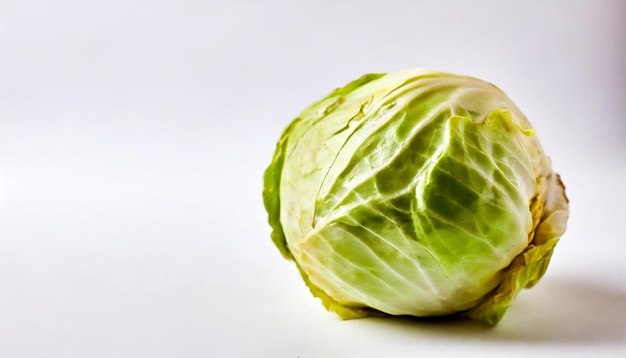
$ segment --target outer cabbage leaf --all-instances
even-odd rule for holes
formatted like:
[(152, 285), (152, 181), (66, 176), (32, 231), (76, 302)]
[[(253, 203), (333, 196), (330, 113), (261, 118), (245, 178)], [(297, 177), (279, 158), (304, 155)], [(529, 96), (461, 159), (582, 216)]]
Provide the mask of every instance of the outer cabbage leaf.
[(533, 213), (540, 216), (539, 223), (533, 232), (534, 236), (532, 241), (522, 254), (518, 255), (510, 265), (502, 281), (495, 292), (486, 297), (485, 301), (467, 312), (466, 316), (492, 326), (496, 325), (502, 318), (516, 296), (522, 288), (529, 288), (535, 285), (546, 272), (554, 249), (564, 231), (568, 216), (568, 200), (565, 194), (564, 186), (559, 176), (553, 173), (545, 180), (543, 193), (544, 201), (537, 200), (532, 207)]

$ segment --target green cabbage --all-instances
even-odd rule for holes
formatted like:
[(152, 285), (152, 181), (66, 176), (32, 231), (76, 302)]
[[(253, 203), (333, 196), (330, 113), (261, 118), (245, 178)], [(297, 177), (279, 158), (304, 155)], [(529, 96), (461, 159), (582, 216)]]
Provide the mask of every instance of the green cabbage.
[(527, 119), (505, 94), (493, 85), (474, 78), (421, 69), (382, 74), (368, 74), (331, 93), (308, 108), (286, 128), (277, 145), (273, 160), (265, 172), (263, 197), (272, 230), (272, 240), (285, 257), (294, 261), (310, 290), (326, 307), (345, 319), (374, 315), (465, 316), (493, 326), (499, 321), (519, 291), (536, 283), (545, 272), (555, 245), (565, 230), (568, 214), (568, 203), (563, 186)]

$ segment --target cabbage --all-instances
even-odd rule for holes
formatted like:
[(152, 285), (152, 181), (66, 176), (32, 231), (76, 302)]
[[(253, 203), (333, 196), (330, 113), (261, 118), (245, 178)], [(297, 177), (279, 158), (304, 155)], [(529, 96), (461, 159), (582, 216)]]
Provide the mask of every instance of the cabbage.
[(498, 322), (520, 290), (535, 284), (545, 272), (556, 244), (565, 230), (568, 214), (568, 202), (561, 179), (553, 170), (529, 121), (503, 92), (491, 84), (474, 78), (423, 69), (414, 69), (383, 74), (368, 74), (331, 93), (309, 107), (287, 127), (278, 142), (273, 159), (265, 173), (263, 197), (272, 230), (272, 240), (285, 258), (293, 260), (313, 295), (320, 298), (325, 307), (345, 319), (375, 315), (466, 316), (492, 326)]

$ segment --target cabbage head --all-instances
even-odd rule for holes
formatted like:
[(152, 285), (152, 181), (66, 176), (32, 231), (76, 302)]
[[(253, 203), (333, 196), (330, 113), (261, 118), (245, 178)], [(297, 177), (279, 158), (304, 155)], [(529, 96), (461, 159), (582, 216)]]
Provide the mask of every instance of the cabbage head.
[(293, 260), (310, 290), (327, 308), (345, 319), (375, 315), (446, 316), (464, 316), (492, 325), (497, 324), (520, 290), (534, 285), (546, 271), (554, 248), (566, 228), (568, 204), (563, 185), (544, 152), (531, 124), (510, 99), (494, 85), (474, 78), (424, 69), (415, 69), (382, 74), (368, 74), (332, 92), (306, 109), (284, 131), (278, 142), (273, 159), (265, 173), (263, 197), (272, 230), (272, 240), (284, 257)]

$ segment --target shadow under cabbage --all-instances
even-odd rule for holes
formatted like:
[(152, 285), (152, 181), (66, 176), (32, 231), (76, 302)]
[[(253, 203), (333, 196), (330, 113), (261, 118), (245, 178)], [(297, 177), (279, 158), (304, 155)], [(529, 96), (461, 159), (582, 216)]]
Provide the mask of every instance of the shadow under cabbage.
[(492, 328), (471, 320), (449, 318), (427, 319), (404, 317), (371, 318), (378, 325), (384, 325), (386, 329), (395, 329), (411, 334), (455, 338), (466, 340), (477, 340), (521, 342), (585, 344), (594, 343), (616, 343), (626, 341), (626, 291), (601, 283), (589, 282), (568, 278), (546, 278), (539, 284), (530, 290), (523, 290), (498, 325)]

